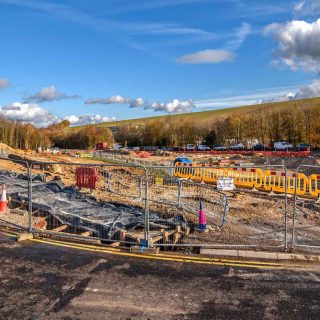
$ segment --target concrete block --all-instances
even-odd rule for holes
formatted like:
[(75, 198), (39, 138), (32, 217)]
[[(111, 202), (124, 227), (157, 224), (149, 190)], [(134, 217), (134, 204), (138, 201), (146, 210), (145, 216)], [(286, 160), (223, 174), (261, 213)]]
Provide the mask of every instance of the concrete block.
[(275, 261), (286, 260), (309, 261), (320, 261), (320, 256), (318, 255), (296, 254), (292, 253), (278, 252), (270, 252), (256, 251), (244, 250), (224, 249), (204, 248), (200, 248), (200, 254), (213, 256), (214, 257), (227, 257), (247, 259), (264, 260), (271, 260)]
[(238, 253), (238, 257), (241, 258), (250, 258), (254, 259), (271, 260), (278, 260), (278, 253), (268, 252), (264, 252), (258, 251), (260, 252), (255, 251), (251, 251), (239, 250)]
[(237, 257), (238, 255), (238, 250), (219, 249), (211, 248), (200, 248), (200, 254), (216, 256), (234, 257)]

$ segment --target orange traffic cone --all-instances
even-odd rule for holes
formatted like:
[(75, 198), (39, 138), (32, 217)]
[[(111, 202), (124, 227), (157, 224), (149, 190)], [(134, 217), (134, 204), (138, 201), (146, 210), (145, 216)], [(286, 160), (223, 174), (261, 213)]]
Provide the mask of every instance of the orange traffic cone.
[(6, 186), (4, 183), (2, 186), (2, 192), (0, 202), (0, 212), (6, 212), (7, 210), (7, 203), (6, 190)]

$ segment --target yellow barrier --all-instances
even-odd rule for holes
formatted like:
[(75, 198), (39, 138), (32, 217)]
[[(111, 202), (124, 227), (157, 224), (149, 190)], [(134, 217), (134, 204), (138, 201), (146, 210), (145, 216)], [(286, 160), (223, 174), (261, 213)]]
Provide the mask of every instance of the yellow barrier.
[[(281, 193), (285, 193), (285, 173), (280, 171), (276, 171), (266, 170), (265, 173), (265, 180), (264, 189), (268, 191), (273, 191)], [(305, 195), (307, 192), (308, 183), (308, 179), (303, 173), (299, 173), (297, 177), (297, 188), (296, 193), (299, 195)], [(287, 173), (287, 194), (294, 194), (295, 190), (295, 184), (296, 178), (295, 174)]]
[(308, 184), (309, 189), (309, 193), (313, 196), (315, 197), (319, 197), (320, 195), (320, 175), (314, 174), (312, 174), (309, 178), (309, 186)]
[[(268, 191), (274, 191), (280, 193), (285, 193), (286, 186), (285, 185), (286, 180), (285, 172), (281, 171), (267, 170), (264, 171), (259, 168), (240, 168), (236, 167), (232, 168), (196, 168), (191, 165), (193, 164), (183, 165), (180, 163), (176, 163), (174, 173), (177, 177), (212, 183), (214, 183), (220, 178), (229, 177), (234, 179), (234, 183), (236, 186), (261, 189)], [(309, 178), (304, 174), (298, 172), (297, 179), (295, 173), (287, 172), (287, 190), (288, 194), (294, 194), (295, 190), (295, 181), (297, 181), (296, 191), (297, 195), (310, 195), (314, 197), (320, 197), (320, 175), (313, 174)]]
[(239, 186), (257, 188), (261, 188), (263, 185), (264, 181), (264, 177), (263, 173), (261, 169), (251, 168), (233, 168), (228, 170), (226, 173), (226, 177), (229, 177), (234, 178), (234, 183)]
[(310, 178), (309, 178), (305, 175), (301, 173), (298, 173), (297, 178), (296, 178), (295, 174), (290, 175), (289, 173), (288, 178), (288, 185), (287, 192), (290, 194), (294, 194), (294, 191), (295, 181), (297, 181), (296, 190), (297, 195), (307, 195), (308, 193), (311, 195), (309, 191), (309, 188)]

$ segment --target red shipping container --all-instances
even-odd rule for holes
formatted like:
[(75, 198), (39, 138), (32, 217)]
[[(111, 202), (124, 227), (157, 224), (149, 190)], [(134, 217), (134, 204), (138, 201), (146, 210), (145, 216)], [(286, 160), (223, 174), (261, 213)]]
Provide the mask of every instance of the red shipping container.
[(108, 143), (104, 142), (100, 142), (102, 143), (97, 143), (95, 147), (95, 150), (104, 150), (108, 148)]

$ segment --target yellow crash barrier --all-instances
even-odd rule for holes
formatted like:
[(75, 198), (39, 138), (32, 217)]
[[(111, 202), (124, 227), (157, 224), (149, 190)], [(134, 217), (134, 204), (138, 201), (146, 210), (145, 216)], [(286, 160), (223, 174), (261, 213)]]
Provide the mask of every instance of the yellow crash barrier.
[(295, 190), (295, 181), (297, 181), (296, 190), (297, 195), (308, 195), (309, 191), (309, 180), (310, 180), (305, 174), (299, 173), (298, 172), (297, 177), (296, 179), (296, 174), (293, 173), (293, 174), (288, 173), (287, 179), (288, 183), (287, 193), (288, 192), (289, 194), (293, 194), (295, 193), (294, 188)]
[(320, 175), (314, 174), (312, 174), (309, 178), (309, 186), (308, 184), (309, 189), (309, 193), (313, 196), (315, 197), (319, 197), (320, 195)]
[(223, 176), (225, 177), (229, 177), (234, 178), (234, 181), (235, 185), (240, 186), (256, 188), (260, 188), (263, 186), (264, 180), (264, 175), (261, 169), (257, 168), (231, 168), (226, 171), (226, 175)]
[[(214, 183), (220, 178), (229, 177), (234, 179), (234, 183), (236, 186), (262, 189), (268, 191), (274, 191), (280, 193), (285, 193), (285, 183), (286, 175), (284, 171), (265, 170), (265, 171), (259, 168), (241, 168), (237, 167), (231, 168), (215, 168), (199, 167), (197, 168), (191, 164), (176, 163), (174, 173), (177, 177), (212, 183)], [(297, 186), (296, 191), (297, 195), (310, 195), (314, 197), (320, 197), (320, 175), (313, 174), (309, 177), (302, 173), (298, 173), (297, 178), (295, 173), (287, 172), (287, 192), (290, 194), (294, 194), (295, 190), (295, 183), (297, 180)]]

